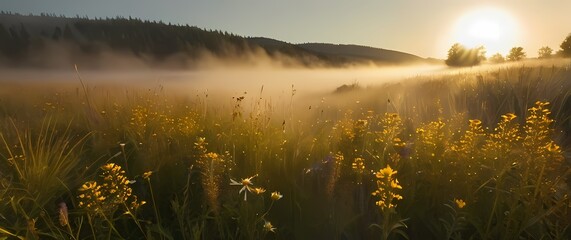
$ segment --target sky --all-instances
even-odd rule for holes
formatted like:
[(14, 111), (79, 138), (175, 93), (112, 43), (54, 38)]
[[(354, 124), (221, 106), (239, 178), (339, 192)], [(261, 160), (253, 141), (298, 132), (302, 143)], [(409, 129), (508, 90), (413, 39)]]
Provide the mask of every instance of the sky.
[(28, 14), (53, 13), (57, 15), (99, 17), (129, 16), (149, 20), (159, 20), (176, 24), (186, 24), (207, 29), (227, 31), (243, 36), (268, 37), (292, 43), (318, 42), (340, 44), (356, 44), (401, 51), (424, 57), (445, 58), (448, 50), (453, 43), (484, 42), (491, 46), (486, 46), (489, 55), (498, 52), (505, 55), (511, 47), (522, 46), (529, 57), (537, 56), (537, 50), (544, 45), (556, 50), (567, 35), (571, 33), (571, 0), (415, 0), (234, 0), (0, 0), (0, 10)]

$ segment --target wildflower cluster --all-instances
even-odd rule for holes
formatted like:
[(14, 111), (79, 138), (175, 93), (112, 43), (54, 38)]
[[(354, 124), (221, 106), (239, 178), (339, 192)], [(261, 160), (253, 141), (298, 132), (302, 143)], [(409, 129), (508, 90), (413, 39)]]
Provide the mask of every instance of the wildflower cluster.
[(149, 109), (145, 107), (138, 105), (132, 109), (131, 120), (130, 124), (143, 132), (147, 126), (147, 119), (149, 116)]
[[(536, 102), (534, 107), (528, 109), (529, 114), (524, 127), (525, 136), (523, 140), (523, 144), (527, 153), (534, 162), (529, 164), (548, 164), (549, 169), (553, 171), (562, 160), (562, 156), (560, 146), (555, 143), (551, 138), (552, 131), (551, 124), (553, 120), (549, 118), (550, 110), (546, 106), (550, 104), (547, 102)], [(548, 159), (552, 159), (552, 162), (546, 162)]]
[(439, 181), (444, 181), (440, 179), (444, 169), (451, 166), (446, 162), (445, 162), (443, 157), (445, 152), (449, 145), (447, 135), (449, 128), (446, 122), (440, 119), (422, 125), (416, 129), (415, 143), (413, 159), (418, 168), (423, 170), (422, 174), (430, 178)]
[(345, 156), (349, 158), (356, 157), (356, 153), (363, 148), (365, 143), (365, 137), (369, 132), (370, 122), (371, 124), (370, 118), (354, 120), (351, 117), (352, 112), (348, 111), (345, 115), (343, 119), (337, 123), (333, 130), (339, 130), (339, 141), (340, 149), (344, 154), (350, 154)]
[(197, 163), (201, 173), (201, 183), (206, 196), (207, 202), (210, 207), (214, 212), (218, 212), (219, 208), (219, 200), (221, 184), (223, 180), (223, 176), (226, 170), (226, 162), (223, 156), (219, 154), (212, 152), (208, 152), (207, 147), (208, 143), (206, 142), (205, 138), (199, 138), (195, 144), (195, 148), (198, 152), (198, 158)]
[(79, 202), (79, 206), (88, 210), (88, 212), (96, 213), (109, 212), (101, 208), (109, 206), (104, 205), (106, 198), (102, 193), (100, 184), (99, 186), (96, 181), (89, 181), (84, 183), (79, 190), (81, 192), (78, 196), (80, 200)]
[(399, 151), (403, 148), (406, 147), (406, 143), (399, 138), (397, 137), (396, 137), (392, 139), (393, 145), (393, 146), (395, 149), (395, 150)]
[(359, 119), (355, 121), (353, 128), (353, 141), (360, 140), (365, 136), (368, 130), (369, 124), (370, 122), (366, 119)]
[(549, 102), (543, 102), (537, 101), (534, 107), (528, 109), (529, 115), (526, 119), (526, 123), (524, 129), (526, 135), (523, 143), (527, 146), (534, 146), (534, 143), (542, 143), (549, 139), (549, 134), (553, 132), (549, 125), (554, 121), (548, 117), (551, 113), (550, 110), (545, 106), (549, 106)]
[(355, 173), (357, 176), (357, 183), (360, 184), (361, 184), (362, 180), (363, 173), (364, 173), (366, 168), (365, 166), (364, 159), (360, 157), (356, 157), (358, 158), (355, 158), (352, 164), (352, 168)]
[(131, 113), (130, 124), (133, 131), (141, 137), (151, 135), (155, 136), (159, 133), (174, 134), (180, 134), (183, 136), (188, 136), (193, 134), (197, 130), (196, 115), (193, 111), (185, 111), (181, 114), (176, 114), (172, 112), (173, 105), (164, 104), (163, 106), (157, 106), (153, 101), (147, 100), (145, 105), (138, 105), (131, 109)]
[(466, 156), (470, 156), (483, 142), (485, 137), (485, 133), (480, 120), (476, 119), (470, 119), (469, 122), (469, 129), (465, 131), (464, 135), (460, 139), (458, 143), (451, 146), (451, 150), (457, 153), (461, 154), (465, 154)]
[(476, 158), (480, 158), (482, 156), (481, 151), (482, 147), (486, 141), (487, 135), (480, 120), (476, 119), (470, 119), (469, 121), (468, 128), (460, 138), (456, 141), (449, 143), (449, 148), (445, 148), (445, 157), (451, 166), (447, 167), (452, 173), (447, 176), (449, 176), (448, 180), (458, 182), (466, 178), (470, 179), (470, 182), (474, 181), (478, 178), (478, 174), (481, 170), (481, 166)]
[(402, 189), (402, 185), (399, 185), (399, 181), (394, 176), (397, 172), (388, 165), (374, 174), (377, 179), (377, 189), (371, 194), (380, 200), (376, 201), (376, 205), (380, 207), (381, 211), (388, 209), (393, 209), (396, 207), (396, 203), (393, 203), (394, 200), (401, 200), (404, 198), (395, 191)]
[(485, 149), (489, 152), (493, 152), (500, 156), (505, 156), (512, 150), (514, 145), (518, 143), (521, 139), (519, 129), (519, 125), (514, 120), (517, 116), (512, 113), (508, 113), (501, 116), (501, 119), (496, 128), (494, 128), (494, 133), (489, 134), (489, 137), (486, 143)]
[(396, 144), (402, 144), (399, 138), (395, 137), (402, 131), (403, 124), (401, 119), (399, 115), (394, 113), (385, 113), (383, 117), (380, 119), (379, 123), (382, 130), (377, 132), (377, 136), (376, 141), (382, 144), (390, 145), (392, 141)]
[[(272, 224), (271, 222), (266, 219), (266, 217), (272, 208), (274, 204), (274, 202), (279, 200), (283, 198), (283, 196), (279, 191), (275, 191), (270, 194), (271, 205), (265, 210), (265, 212), (261, 214), (257, 213), (256, 215), (256, 220), (252, 221), (248, 221), (246, 216), (240, 217), (240, 219), (244, 219), (244, 223), (249, 225), (253, 222), (255, 226), (259, 221), (263, 221), (262, 229), (266, 233), (271, 232), (275, 232), (276, 228)], [(230, 179), (230, 185), (235, 186), (243, 186), (238, 192), (238, 194), (244, 194), (244, 204), (247, 200), (247, 196), (248, 192), (253, 194), (260, 195), (264, 194), (266, 191), (266, 189), (259, 187), (254, 187), (254, 182), (253, 184), (252, 179), (258, 176), (257, 174), (248, 178), (244, 178), (239, 182), (233, 179)]]
[(190, 112), (183, 116), (176, 118), (176, 129), (184, 136), (188, 136), (194, 134), (198, 128), (197, 123), (195, 119), (197, 118), (196, 113)]
[(81, 186), (79, 190), (80, 194), (78, 195), (79, 201), (79, 206), (86, 209), (89, 213), (104, 216), (111, 216), (119, 207), (124, 206), (127, 211), (134, 211), (144, 204), (145, 204), (145, 201), (138, 201), (137, 196), (132, 194), (132, 190), (130, 186), (130, 181), (124, 176), (125, 172), (120, 166), (113, 163), (109, 163), (101, 167), (102, 173), (100, 176), (102, 179), (102, 183), (98, 183), (97, 181), (88, 181)]
[(104, 194), (110, 196), (111, 203), (117, 204), (126, 202), (132, 194), (132, 190), (129, 184), (130, 181), (124, 176), (125, 172), (120, 166), (113, 163), (105, 164), (101, 169), (103, 170), (101, 177), (103, 177), (103, 182), (102, 189), (104, 190)]
[(423, 153), (430, 155), (424, 157), (435, 157), (441, 154), (443, 150), (445, 139), (445, 129), (446, 123), (440, 120), (425, 124), (416, 130), (417, 136), (418, 137), (417, 144), (418, 144), (417, 151)]

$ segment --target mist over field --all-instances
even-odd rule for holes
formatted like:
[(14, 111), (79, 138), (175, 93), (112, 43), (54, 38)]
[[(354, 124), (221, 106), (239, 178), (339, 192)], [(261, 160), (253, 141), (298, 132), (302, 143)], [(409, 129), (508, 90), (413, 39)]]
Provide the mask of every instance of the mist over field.
[[(448, 71), (443, 65), (413, 65), (411, 66), (383, 67), (359, 67), (335, 69), (329, 68), (288, 68), (268, 66), (252, 67), (221, 66), (221, 67), (212, 66), (204, 69), (186, 70), (151, 69), (147, 68), (119, 70), (110, 69), (90, 70), (78, 70), (83, 80), (93, 85), (114, 85), (127, 87), (136, 87), (160, 84), (168, 88), (173, 85), (175, 91), (185, 91), (179, 87), (184, 87), (188, 90), (206, 90), (228, 92), (237, 92), (250, 91), (264, 86), (269, 90), (277, 91), (291, 88), (292, 83), (301, 92), (329, 92), (344, 84), (350, 84), (357, 83), (363, 86), (372, 86), (422, 75), (442, 73)], [(79, 83), (74, 68), (66, 70), (5, 69), (0, 77), (1, 81), (12, 81), (31, 84), (48, 82), (74, 84)]]
[[(306, 110), (320, 106), (334, 112), (350, 109), (396, 112), (411, 114), (418, 114), (419, 109), (425, 109), (423, 120), (435, 119), (435, 111), (429, 108), (440, 107), (443, 103), (448, 115), (466, 112), (475, 117), (494, 119), (500, 111), (515, 111), (517, 107), (503, 104), (491, 106), (487, 109), (479, 107), (476, 102), (468, 102), (458, 105), (459, 96), (470, 96), (476, 100), (477, 93), (469, 91), (477, 85), (506, 81), (513, 88), (541, 86), (534, 82), (527, 83), (534, 85), (524, 86), (525, 82), (548, 76), (552, 78), (563, 69), (567, 69), (571, 63), (570, 59), (530, 60), (498, 64), (487, 64), (466, 68), (452, 68), (439, 64), (413, 64), (383, 67), (367, 65), (338, 68), (305, 67), (300, 65), (286, 67), (263, 56), (258, 61), (248, 63), (234, 64), (235, 60), (220, 61), (211, 59), (201, 67), (186, 70), (178, 68), (172, 69), (161, 67), (142, 67), (128, 59), (121, 67), (84, 69), (80, 66), (63, 69), (59, 68), (51, 69), (12, 68), (4, 69), (0, 81), (4, 87), (0, 91), (8, 96), (24, 99), (36, 97), (48, 97), (54, 94), (74, 92), (79, 96), (83, 94), (81, 90), (84, 86), (95, 99), (104, 96), (120, 99), (127, 99), (140, 93), (160, 91), (164, 99), (175, 98), (201, 99), (211, 101), (213, 106), (218, 105), (230, 107), (235, 103), (235, 98), (244, 97), (246, 109), (258, 99), (263, 99), (269, 106), (273, 106), (280, 111), (295, 111), (306, 117)], [(560, 81), (567, 86), (567, 81), (557, 79), (547, 83), (556, 84)], [(549, 91), (556, 91), (555, 87), (560, 87), (564, 92), (565, 86), (549, 86)], [(512, 93), (506, 92), (497, 97), (507, 98)], [(289, 106), (294, 94), (297, 103), (293, 106)], [(544, 91), (540, 99), (550, 96)], [(520, 78), (524, 81), (513, 81)], [(416, 107), (415, 113), (410, 112)]]
[(46, 69), (22, 68), (3, 68), (0, 80), (4, 84), (28, 85), (32, 88), (38, 84), (48, 88), (55, 88), (76, 87), (80, 85), (79, 78), (92, 87), (107, 88), (124, 88), (143, 89), (161, 86), (177, 94), (181, 94), (208, 91), (212, 94), (238, 94), (257, 91), (263, 87), (267, 94), (280, 94), (291, 90), (292, 86), (301, 94), (316, 94), (331, 93), (344, 85), (357, 85), (362, 88), (374, 88), (391, 83), (425, 81), (448, 75), (469, 74), (482, 74), (514, 67), (561, 66), (565, 67), (571, 62), (567, 59), (537, 60), (529, 60), (520, 62), (499, 64), (489, 64), (467, 68), (450, 68), (440, 64), (414, 64), (390, 66), (380, 66), (362, 65), (340, 68), (329, 68), (294, 66), (284, 67), (277, 61), (273, 61), (261, 56), (260, 59), (238, 64), (238, 60), (205, 60), (202, 66), (187, 70), (178, 68), (172, 69), (160, 67), (144, 67), (138, 64), (131, 59), (123, 61), (124, 65), (116, 65), (112, 67), (91, 68), (83, 69), (80, 65), (77, 72), (72, 64), (65, 68)]

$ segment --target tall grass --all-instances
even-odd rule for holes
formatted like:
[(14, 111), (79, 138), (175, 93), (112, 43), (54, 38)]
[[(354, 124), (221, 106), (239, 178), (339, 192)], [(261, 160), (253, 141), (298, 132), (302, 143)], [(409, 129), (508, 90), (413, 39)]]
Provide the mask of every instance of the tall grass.
[[(86, 175), (88, 168), (93, 167), (93, 163), (81, 157), (82, 147), (89, 135), (79, 136), (70, 134), (68, 127), (60, 129), (53, 123), (51, 118), (47, 118), (41, 124), (39, 129), (30, 129), (23, 131), (18, 127), (14, 121), (10, 121), (11, 128), (5, 129), (0, 135), (3, 145), (2, 157), (4, 169), (2, 173), (4, 183), (5, 195), (3, 209), (5, 224), (15, 229), (26, 229), (26, 237), (37, 237), (44, 234), (49, 236), (58, 232), (53, 232), (54, 224), (46, 214), (54, 213), (55, 206), (69, 196), (69, 186), (76, 186)], [(40, 223), (48, 227), (49, 231), (45, 232), (36, 231), (35, 225)]]
[(39, 92), (25, 96), (3, 94), (0, 111), (2, 148), (0, 152), (0, 234), (18, 238), (94, 239), (109, 238), (150, 239), (463, 239), (568, 239), (571, 235), (569, 228), (569, 163), (563, 153), (569, 148), (571, 69), (566, 66), (521, 66), (446, 75), (421, 76), (377, 87), (355, 87), (314, 97), (301, 95), (293, 85), (284, 96), (266, 96), (262, 88), (259, 93), (230, 96), (220, 102), (205, 94), (193, 96), (170, 93), (161, 87), (143, 91), (85, 88), (60, 92)]

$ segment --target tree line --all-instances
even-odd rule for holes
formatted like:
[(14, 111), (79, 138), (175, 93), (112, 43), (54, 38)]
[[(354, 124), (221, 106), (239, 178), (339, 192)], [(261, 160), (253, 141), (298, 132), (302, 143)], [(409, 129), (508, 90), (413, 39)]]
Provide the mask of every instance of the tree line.
[[(63, 26), (54, 26), (52, 30), (43, 29), (39, 35), (30, 33), (24, 24), (5, 26), (0, 22), (0, 51), (4, 56), (13, 59), (25, 58), (27, 54), (34, 54), (34, 51), (40, 50), (45, 47), (47, 43), (63, 43), (75, 45), (84, 53), (96, 53), (106, 47), (116, 50), (130, 52), (137, 56), (146, 54), (160, 59), (176, 53), (184, 53), (190, 55), (197, 54), (198, 50), (205, 49), (217, 55), (228, 54), (232, 52), (241, 53), (254, 47), (243, 38), (236, 35), (225, 32), (201, 29), (197, 27), (176, 25), (153, 21), (145, 21), (138, 19), (118, 17), (114, 18), (98, 19), (76, 18)], [(53, 18), (55, 16), (41, 15), (45, 18)]]
[[(449, 66), (459, 67), (466, 66), (475, 66), (486, 60), (492, 63), (501, 63), (507, 61), (518, 61), (526, 58), (526, 53), (522, 47), (513, 47), (505, 57), (499, 53), (495, 53), (488, 59), (485, 57), (486, 51), (484, 46), (480, 46), (475, 48), (468, 48), (459, 43), (454, 43), (448, 51), (447, 59), (444, 62)], [(571, 34), (569, 34), (560, 45), (560, 50), (555, 55), (568, 58), (571, 57)], [(549, 58), (554, 56), (554, 50), (547, 46), (543, 46), (538, 51), (538, 58), (542, 59)]]
[[(0, 16), (19, 16), (35, 18), (40, 21), (49, 21), (55, 19), (63, 19), (49, 29), (43, 28), (40, 33), (32, 32), (29, 24), (22, 23), (7, 25), (0, 23), (0, 58), (8, 59), (15, 64), (41, 52), (53, 44), (65, 45), (66, 49), (70, 49), (84, 55), (96, 55), (107, 50), (123, 53), (128, 53), (136, 56), (159, 61), (176, 54), (184, 55), (188, 59), (196, 59), (205, 52), (221, 57), (229, 57), (252, 53), (259, 49), (263, 50), (270, 56), (289, 56), (295, 59), (299, 59), (302, 64), (311, 65), (317, 62), (334, 65), (346, 64), (345, 60), (312, 53), (290, 44), (275, 49), (262, 46), (250, 41), (245, 37), (218, 30), (207, 30), (195, 26), (171, 24), (160, 21), (151, 21), (128, 17), (102, 18), (91, 18), (77, 16), (72, 18), (47, 14), (35, 15), (23, 15), (0, 12)], [(61, 25), (62, 21), (66, 25)]]

